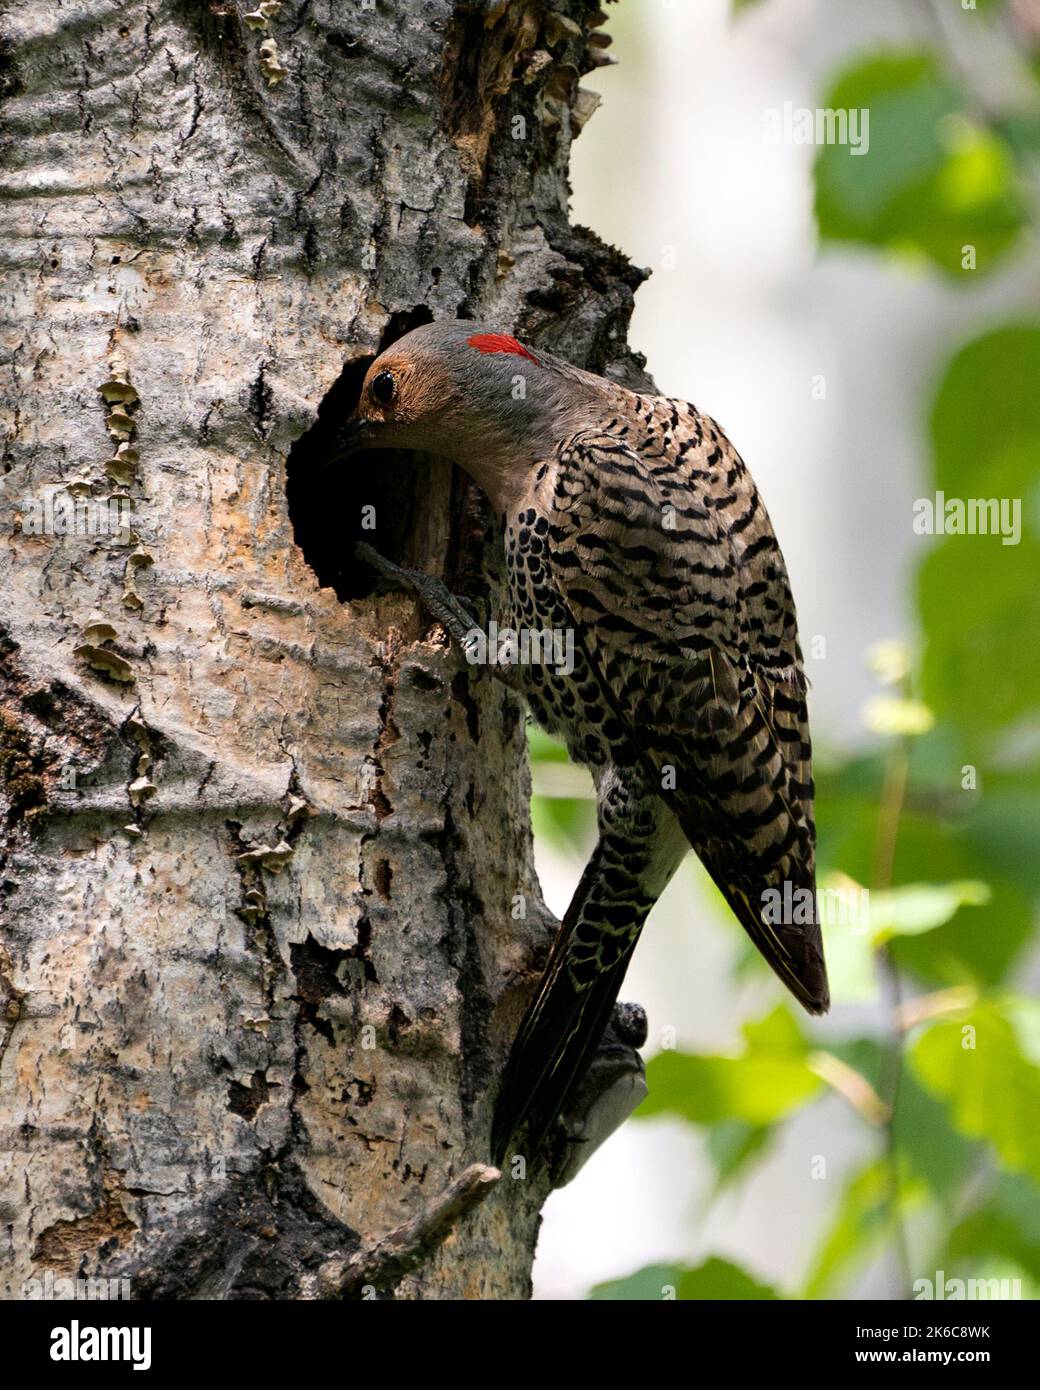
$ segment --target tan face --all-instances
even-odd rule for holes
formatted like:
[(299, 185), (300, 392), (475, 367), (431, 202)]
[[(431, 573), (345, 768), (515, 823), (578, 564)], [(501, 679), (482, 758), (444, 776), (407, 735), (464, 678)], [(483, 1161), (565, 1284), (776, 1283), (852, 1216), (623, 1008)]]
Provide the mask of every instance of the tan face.
[(444, 407), (446, 393), (439, 385), (434, 371), (414, 359), (390, 349), (375, 360), (366, 375), (357, 410), (357, 419), (366, 426), (366, 434), (373, 440), (401, 442), (408, 431), (420, 424), (432, 422)]

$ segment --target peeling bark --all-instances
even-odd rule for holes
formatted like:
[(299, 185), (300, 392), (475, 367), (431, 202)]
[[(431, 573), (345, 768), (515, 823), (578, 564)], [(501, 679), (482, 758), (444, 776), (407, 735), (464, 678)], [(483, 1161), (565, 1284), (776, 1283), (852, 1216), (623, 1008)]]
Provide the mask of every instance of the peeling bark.
[[(485, 1156), (492, 1085), (552, 930), (531, 865), (524, 717), (513, 695), (464, 665), (404, 595), (382, 595), (350, 555), (359, 536), (479, 597), (496, 580), (489, 514), (479, 494), (443, 461), (416, 456), (329, 471), (320, 465), (378, 347), (431, 316), (478, 317), (635, 385), (642, 371), (623, 343), (638, 271), (566, 217), (569, 142), (593, 106), (578, 78), (603, 57), (602, 13), (586, 0), (401, 5), (290, 0), (255, 29), (243, 3), (12, 3), (1, 25), (3, 262), (0, 672), (0, 1272), (6, 1298), (44, 1275), (127, 1277), (134, 1298), (359, 1297), (355, 1273), (376, 1270), (369, 1297), (525, 1297), (545, 1182), (464, 1178)], [(403, 1231), (421, 1232), (416, 1258), (399, 1259)], [(376, 532), (360, 530), (364, 505), (376, 507)]]

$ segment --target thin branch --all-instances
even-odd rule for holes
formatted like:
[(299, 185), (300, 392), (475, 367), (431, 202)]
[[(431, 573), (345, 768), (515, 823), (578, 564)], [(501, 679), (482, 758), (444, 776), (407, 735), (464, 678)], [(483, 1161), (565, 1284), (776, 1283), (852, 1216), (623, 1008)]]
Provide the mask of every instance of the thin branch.
[(903, 1033), (909, 1032), (920, 1023), (928, 1020), (962, 1012), (972, 1007), (978, 999), (978, 991), (970, 986), (955, 986), (906, 1001), (902, 1005), (898, 1014), (898, 1023)]
[[(910, 1298), (912, 1275), (908, 1237), (902, 1215), (898, 1165), (898, 1148), (895, 1123), (903, 1066), (903, 1032), (900, 1026), (902, 1003), (901, 986), (896, 960), (886, 944), (878, 953), (892, 1026), (879, 1077), (878, 1093), (888, 1111), (884, 1126), (889, 1215), (900, 1272), (903, 1299)], [(909, 740), (903, 736), (892, 751), (887, 762), (881, 796), (873, 866), (872, 883), (875, 891), (884, 891), (892, 886), (898, 832), (905, 801), (909, 767)]]
[(808, 1054), (807, 1066), (837, 1093), (843, 1097), (868, 1123), (878, 1127), (883, 1126), (890, 1117), (889, 1108), (863, 1075), (828, 1051), (818, 1050)]
[(477, 1163), (470, 1166), (413, 1219), (397, 1227), (382, 1237), (365, 1243), (350, 1258), (333, 1257), (322, 1266), (309, 1296), (316, 1299), (341, 1299), (366, 1286), (391, 1286), (424, 1262), (435, 1249), (442, 1244), (458, 1220), (481, 1202), (501, 1179), (501, 1171), (488, 1165)]
[(885, 981), (890, 1015), (894, 1023), (882, 1067), (878, 1090), (889, 1111), (884, 1125), (889, 1214), (896, 1254), (899, 1264), (902, 1289), (900, 1298), (909, 1299), (913, 1281), (908, 1237), (901, 1208), (898, 1150), (895, 1121), (903, 1070), (903, 1034), (899, 1026), (902, 1003), (901, 987), (897, 965), (887, 946), (878, 953)]
[(879, 804), (879, 814), (872, 869), (872, 886), (875, 891), (884, 891), (892, 887), (897, 837), (906, 796), (909, 764), (909, 748), (907, 738), (901, 738), (887, 760)]

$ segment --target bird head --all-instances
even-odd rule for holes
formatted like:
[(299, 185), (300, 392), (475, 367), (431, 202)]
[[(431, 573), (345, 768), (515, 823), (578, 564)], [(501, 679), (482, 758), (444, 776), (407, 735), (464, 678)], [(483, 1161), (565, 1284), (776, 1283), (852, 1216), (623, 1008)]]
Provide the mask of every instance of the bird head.
[(340, 434), (337, 460), (375, 448), (420, 450), (450, 458), (467, 470), (500, 508), (524, 481), (532, 464), (546, 457), (567, 431), (568, 420), (583, 393), (580, 379), (586, 375), (529, 348), (511, 336), (495, 333), (469, 321), (447, 321), (427, 324), (406, 334), (376, 358), (366, 373), (357, 409)]

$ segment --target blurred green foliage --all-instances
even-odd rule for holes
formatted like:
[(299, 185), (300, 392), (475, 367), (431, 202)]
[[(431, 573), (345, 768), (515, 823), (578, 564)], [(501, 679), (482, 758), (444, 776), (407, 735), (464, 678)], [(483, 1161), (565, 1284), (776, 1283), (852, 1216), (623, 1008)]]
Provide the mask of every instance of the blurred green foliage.
[(816, 164), (816, 212), (821, 234), (830, 240), (859, 242), (897, 252), (924, 257), (952, 275), (962, 275), (966, 245), (974, 248), (977, 267), (989, 268), (1007, 251), (1026, 223), (1011, 150), (1004, 136), (977, 121), (969, 94), (932, 52), (892, 52), (868, 57), (841, 74), (821, 102), (825, 109), (869, 112), (869, 147), (864, 155), (850, 155), (848, 148), (835, 144), (821, 147)]
[(692, 1300), (715, 1299), (750, 1300), (776, 1300), (779, 1296), (773, 1289), (755, 1280), (736, 1265), (718, 1258), (712, 1258), (696, 1268), (673, 1264), (665, 1264), (646, 1267), (629, 1278), (599, 1285), (590, 1294), (593, 1299), (641, 1300), (666, 1299)]
[(780, 1007), (770, 1015), (744, 1027), (745, 1048), (735, 1057), (665, 1051), (652, 1059), (648, 1073), (650, 1093), (639, 1112), (643, 1118), (666, 1113), (677, 1115), (695, 1124), (710, 1126), (737, 1119), (758, 1131), (778, 1122), (817, 1094), (823, 1084), (808, 1063), (808, 1044), (787, 1007)]
[[(863, 754), (817, 772), (820, 886), (871, 889), (868, 921), (826, 918), (835, 1007), (880, 1004), (882, 1024), (820, 1048), (786, 1002), (744, 1027), (742, 1047), (732, 1055), (665, 1050), (648, 1063), (649, 1095), (638, 1117), (676, 1116), (703, 1133), (719, 1186), (749, 1180), (790, 1118), (829, 1095), (841, 1095), (861, 1132), (861, 1161), (851, 1170), (801, 1286), (777, 1292), (724, 1258), (696, 1266), (654, 1265), (592, 1291), (608, 1299), (839, 1297), (868, 1262), (884, 1254), (903, 1266), (897, 1296), (911, 1296), (912, 1279), (943, 1268), (951, 1277), (1021, 1279), (1026, 1298), (1040, 1290), (1040, 1005), (1019, 993), (1024, 966), (1035, 952), (1040, 853), (1040, 316), (996, 326), (936, 362), (937, 385), (925, 409), (931, 490), (949, 498), (1019, 499), (1022, 533), (1014, 545), (995, 535), (924, 535), (913, 587), (918, 633), (912, 654), (892, 644), (873, 659), (882, 699), (870, 711)], [(939, 25), (930, 48), (865, 54), (837, 76), (821, 100), (825, 107), (867, 107), (871, 113), (869, 153), (824, 145), (815, 162), (816, 209), (821, 242), (858, 244), (915, 261), (966, 287), (1010, 264), (1035, 211), (1040, 130), (1040, 65), (1034, 51), (1016, 54), (1039, 79), (1033, 102), (994, 111), (977, 95)], [(587, 848), (595, 829), (590, 802), (558, 795), (535, 799), (536, 829)], [(1007, 21), (1001, 0), (991, 0), (971, 17), (982, 24)], [(535, 770), (563, 755), (539, 735)]]
[(923, 696), (942, 715), (971, 738), (1000, 739), (1014, 722), (1034, 714), (1040, 682), (1040, 498), (1040, 320), (999, 329), (970, 343), (957, 352), (942, 381), (930, 418), (935, 487), (949, 497), (1021, 498), (1021, 535), (1019, 543), (979, 554), (981, 539), (946, 536), (927, 558), (918, 576), (918, 603), (926, 641), (923, 671)]
[(1040, 1109), (1040, 1006), (1035, 1001), (1011, 996), (1007, 998), (987, 998), (957, 1020), (942, 1021), (921, 1032), (910, 1053), (911, 1066), (923, 1085), (947, 1104), (953, 1124), (961, 1133), (990, 1142), (1006, 1169), (1023, 1172), (1040, 1184), (1040, 1127), (1036, 1124)]

